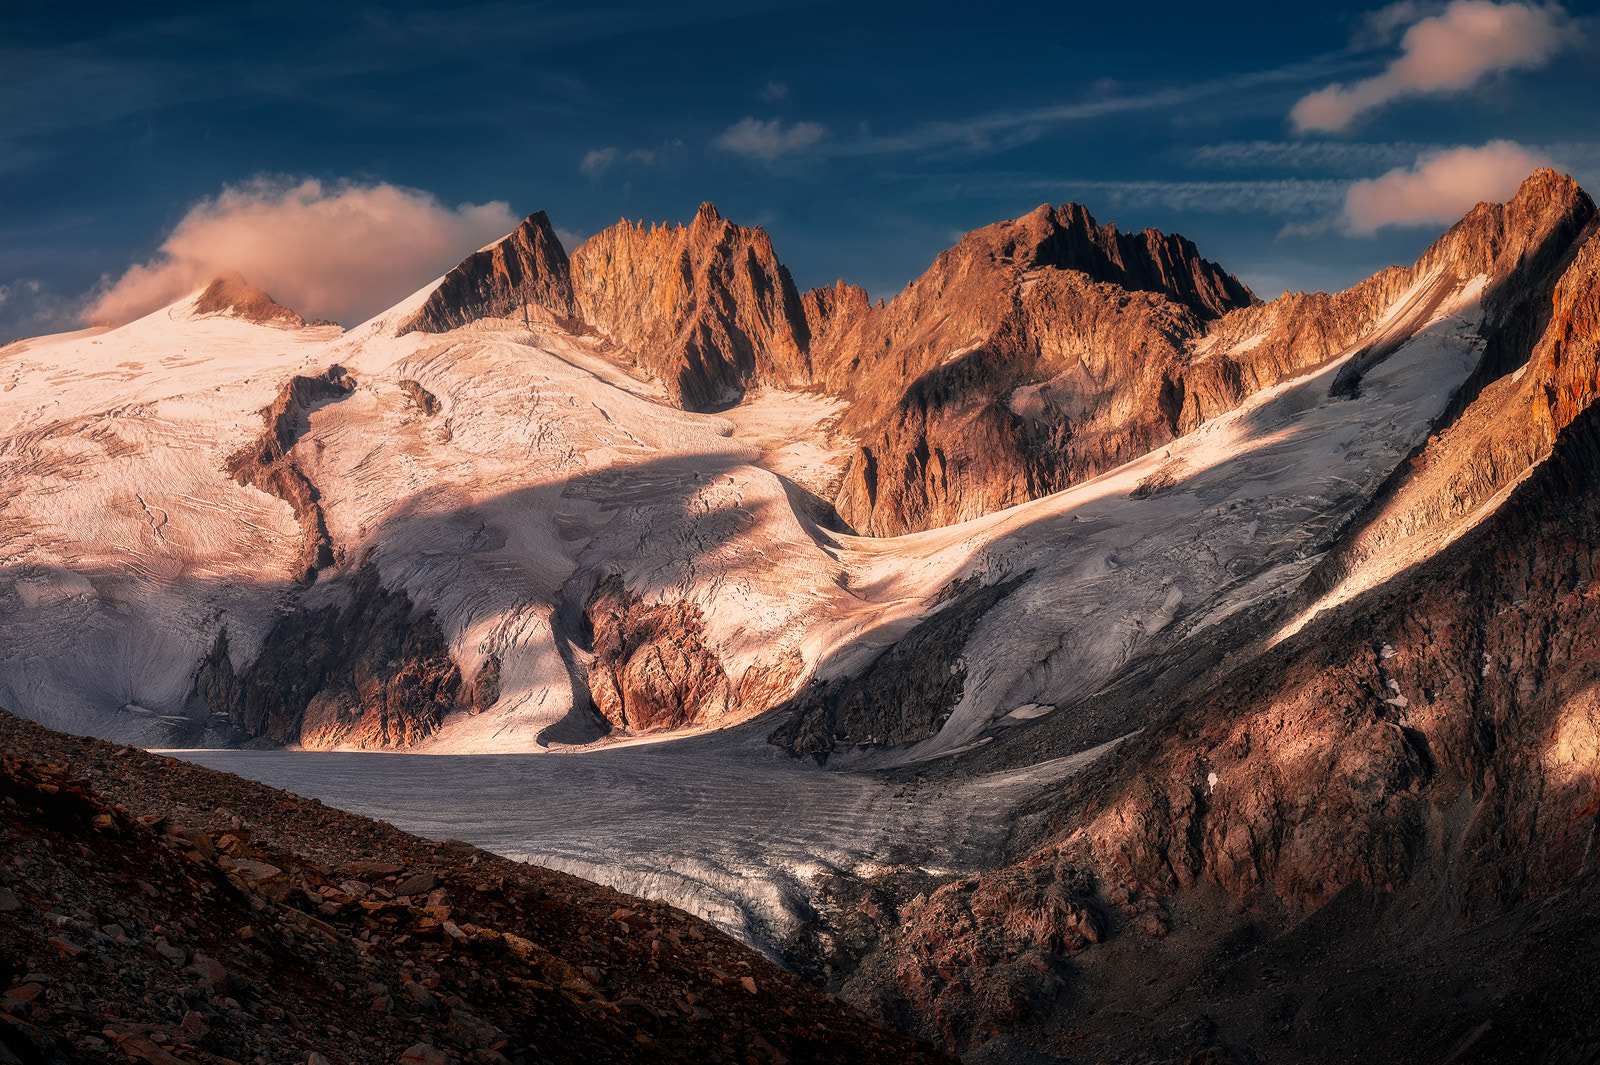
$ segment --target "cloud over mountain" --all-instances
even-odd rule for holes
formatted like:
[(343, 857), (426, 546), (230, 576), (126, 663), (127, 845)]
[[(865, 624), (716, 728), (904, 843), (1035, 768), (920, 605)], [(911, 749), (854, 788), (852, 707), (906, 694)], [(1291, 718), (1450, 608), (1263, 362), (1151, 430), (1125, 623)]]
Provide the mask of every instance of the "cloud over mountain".
[(1376, 178), (1355, 182), (1346, 193), (1344, 220), (1351, 232), (1368, 235), (1385, 226), (1447, 223), (1459, 217), (1479, 202), (1508, 200), (1525, 176), (1546, 162), (1517, 143), (1498, 139), (1478, 148), (1467, 146), (1419, 158), (1411, 168), (1398, 167)]
[(218, 195), (192, 206), (150, 261), (135, 264), (97, 296), (83, 317), (85, 321), (125, 323), (203, 286), (220, 273), (234, 271), (308, 317), (328, 317), (348, 324), (368, 318), (445, 271), (464, 255), (515, 228), (518, 221), (505, 201), (447, 207), (428, 192), (385, 183), (365, 184), (259, 178), (246, 184), (225, 187)]
[(1289, 115), (1297, 132), (1338, 132), (1348, 129), (1357, 118), (1396, 99), (1416, 95), (1456, 92), (1467, 89), (1491, 72), (1539, 67), (1563, 47), (1564, 12), (1557, 8), (1517, 3), (1497, 4), (1482, 0), (1454, 0), (1441, 14), (1413, 23), (1401, 39), (1402, 54), (1380, 74), (1348, 85), (1336, 82), (1299, 100)]

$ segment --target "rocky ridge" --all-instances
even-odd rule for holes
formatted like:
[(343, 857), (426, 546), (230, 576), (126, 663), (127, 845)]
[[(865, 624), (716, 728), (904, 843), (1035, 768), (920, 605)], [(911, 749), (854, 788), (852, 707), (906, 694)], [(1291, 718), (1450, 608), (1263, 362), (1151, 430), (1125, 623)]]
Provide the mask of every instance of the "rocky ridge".
[[(1114, 1001), (1171, 1020), (1207, 1013), (1209, 1039), (1262, 1053), (1280, 1037), (1216, 972), (1248, 972), (1296, 948), (1331, 957), (1318, 996), (1369, 1010), (1362, 1024), (1320, 1012), (1293, 1039), (1294, 1059), (1502, 1061), (1581, 1060), (1600, 1046), (1593, 1020), (1600, 978), (1591, 961), (1559, 976), (1542, 954), (1558, 936), (1591, 936), (1600, 925), (1600, 895), (1592, 887), (1599, 832), (1600, 620), (1592, 575), (1600, 510), (1599, 289), (1591, 207), (1584, 196), (1557, 224), (1579, 231), (1528, 285), (1485, 316), (1486, 358), (1500, 358), (1501, 378), (1469, 386), (1368, 515), (1345, 532), (1307, 595), (1312, 598), (1411, 538), (1440, 538), (1324, 610), (1281, 643), (1268, 638), (1305, 600), (1236, 624), (1243, 636), (1199, 671), (1140, 673), (1074, 710), (1086, 715), (1153, 700), (1160, 720), (1052, 799), (1012, 866), (911, 899), (886, 919), (884, 941), (849, 984), (879, 1015), (961, 1045), (1012, 1031), (1058, 1049), (1074, 1031), (1168, 1055), (1184, 1043), (1141, 1021), (1118, 1033), (1061, 1007), (1065, 995), (1097, 1010)], [(1410, 983), (1420, 938), (1445, 974), (1407, 1001), (1435, 1019), (1422, 1027), (1367, 998), (1376, 986)], [(1065, 934), (1083, 920), (1064, 903), (1043, 926), (1023, 882), (1100, 916), (1107, 942)], [(1439, 980), (1498, 988), (1483, 998), (1439, 990)], [(1538, 938), (1492, 958), (1486, 945), (1527, 933)], [(1572, 188), (1536, 177), (1519, 201)], [(1148, 972), (1157, 992), (1132, 990), (1119, 971)], [(1498, 208), (1468, 216), (1492, 235)], [(1209, 1002), (1164, 974), (1208, 985)], [(1032, 967), (1014, 963), (1022, 950), (1040, 955)]]
[(932, 1062), (953, 1060), (881, 1028), (693, 917), (564, 875), (508, 861), (457, 841), (433, 842), (266, 787), (131, 748), (63, 736), (1, 713), (0, 799), (7, 811), (0, 834), (0, 1059), (28, 1064), (139, 1060), (151, 1065), (219, 1065), (258, 1060), (421, 1065), (595, 1062)]
[(473, 254), (446, 274), (421, 307), (397, 327), (400, 335), (415, 331), (437, 334), (485, 317), (523, 319), (533, 307), (561, 316), (573, 314), (574, 305), (568, 257), (544, 212), (535, 212), (506, 238)]
[(643, 226), (624, 221), (590, 238), (572, 254), (572, 283), (579, 316), (665, 385), (671, 401), (687, 410), (708, 410), (738, 401), (747, 385), (758, 381), (802, 384), (810, 378), (809, 329), (797, 290), (763, 230), (733, 225), (706, 202), (688, 225)]
[[(260, 324), (268, 324), (291, 328), (300, 328), (308, 324), (296, 311), (280, 304), (264, 291), (250, 284), (240, 274), (229, 272), (218, 277), (198, 296), (192, 311), (197, 315), (222, 314), (240, 318)], [(316, 325), (332, 324), (323, 319), (309, 324)]]
[(232, 665), (225, 628), (195, 674), (190, 707), (243, 737), (319, 749), (339, 747), (388, 748), (413, 745), (436, 731), (447, 712), (459, 708), (473, 713), (481, 709), (486, 690), (465, 687), (433, 615), (417, 611), (405, 591), (384, 589), (374, 563), (365, 559), (355, 572), (337, 583), (335, 601), (321, 606), (296, 605), (279, 616), (253, 662), (240, 673)]
[[(699, 411), (733, 403), (751, 386), (818, 389), (849, 401), (841, 428), (860, 443), (833, 506), (852, 530), (865, 535), (892, 535), (952, 524), (1070, 487), (1196, 428), (1259, 391), (1324, 364), (1355, 346), (1366, 345), (1341, 388), (1406, 339), (1443, 299), (1481, 274), (1495, 299), (1511, 300), (1563, 253), (1594, 207), (1570, 179), (1542, 170), (1506, 205), (1480, 205), (1408, 268), (1391, 268), (1342, 293), (1289, 294), (1266, 305), (1183, 238), (1151, 230), (1125, 235), (1072, 203), (972, 231), (887, 305), (871, 305), (863, 291), (843, 283), (798, 295), (764, 231), (731, 225), (706, 203), (689, 226), (646, 226), (623, 222), (584, 242), (567, 265), (542, 214), (498, 246), (464, 261), (407, 328), (439, 331), (481, 314), (512, 315), (518, 307), (477, 296), (486, 287), (514, 288), (512, 275), (549, 278), (517, 296), (601, 333), (623, 357), (663, 382), (673, 403)], [(1379, 321), (1409, 291), (1411, 299), (1392, 320)]]
[(334, 564), (334, 551), (316, 487), (289, 454), (305, 429), (309, 411), (320, 402), (344, 398), (356, 387), (340, 367), (332, 366), (319, 376), (292, 376), (269, 406), (260, 412), (265, 425), (259, 437), (227, 458), (226, 471), (238, 484), (256, 487), (287, 502), (293, 510), (302, 534), (294, 565), (300, 583), (311, 584), (319, 570)]

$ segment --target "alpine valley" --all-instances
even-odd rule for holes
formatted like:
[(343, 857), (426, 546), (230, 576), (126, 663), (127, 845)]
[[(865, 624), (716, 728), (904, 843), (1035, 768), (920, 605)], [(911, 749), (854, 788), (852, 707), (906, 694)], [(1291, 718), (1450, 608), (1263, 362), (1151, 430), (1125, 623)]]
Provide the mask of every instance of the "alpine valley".
[[(1260, 298), (1181, 235), (1121, 231), (1072, 203), (970, 231), (887, 304), (848, 284), (799, 292), (767, 236), (703, 205), (688, 226), (620, 223), (567, 250), (542, 212), (388, 311), (352, 329), (308, 321), (235, 274), (129, 324), (17, 341), (0, 348), (0, 702), (7, 754), (0, 898), (0, 1060), (228, 1061), (268, 1030), (279, 1061), (662, 1061), (1271, 1062), (1585, 1062), (1600, 1059), (1600, 230), (1594, 201), (1567, 176), (1540, 169), (1505, 204), (1478, 204), (1410, 266), (1388, 268), (1345, 291)], [(118, 916), (147, 887), (156, 917)]]

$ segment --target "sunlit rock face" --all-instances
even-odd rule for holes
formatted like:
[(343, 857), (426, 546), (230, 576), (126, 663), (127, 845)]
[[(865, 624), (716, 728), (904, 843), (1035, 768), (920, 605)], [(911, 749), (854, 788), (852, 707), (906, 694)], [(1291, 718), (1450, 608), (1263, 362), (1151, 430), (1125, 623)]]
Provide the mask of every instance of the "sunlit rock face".
[[(117, 331), (25, 341), (6, 349), (10, 533), (19, 563), (3, 573), (16, 636), (0, 680), (71, 721), (111, 712), (117, 728), (291, 743), (519, 750), (621, 734), (720, 728), (788, 703), (774, 734), (792, 752), (828, 758), (866, 748), (942, 753), (981, 740), (1018, 708), (1066, 705), (1237, 610), (1293, 595), (1307, 617), (1383, 580), (1421, 528), (1432, 551), (1527, 469), (1589, 398), (1583, 240), (1594, 206), (1569, 180), (1541, 172), (1507, 205), (1480, 205), (1410, 268), (1388, 270), (1345, 293), (1260, 302), (1180, 237), (1124, 234), (1068, 204), (971, 232), (888, 305), (844, 284), (798, 295), (763, 232), (731, 224), (706, 205), (689, 226), (614, 226), (567, 257), (543, 214), (351, 334), (284, 328), (268, 297), (229, 280)], [(250, 711), (235, 687), (264, 661), (286, 675), (352, 673), (349, 682), (269, 684)], [(1480, 456), (1459, 469), (1428, 457), (1444, 448)], [(1421, 474), (1403, 463), (1433, 432)]]
[(707, 202), (688, 226), (618, 224), (588, 239), (572, 256), (573, 293), (580, 317), (665, 385), (669, 399), (685, 409), (706, 410), (736, 402), (747, 386), (759, 382), (799, 385), (810, 379), (808, 322), (797, 290), (763, 229), (737, 226), (724, 219)]
[(540, 308), (562, 317), (573, 313), (573, 302), (568, 257), (543, 210), (530, 215), (519, 228), (498, 243), (477, 252), (447, 273), (420, 308), (399, 327), (400, 335), (413, 331), (437, 334), (482, 318), (524, 319), (530, 308)]
[(291, 308), (280, 304), (264, 291), (250, 284), (239, 273), (229, 273), (218, 277), (203, 291), (195, 303), (193, 313), (197, 315), (222, 314), (264, 324), (274, 324), (294, 328), (305, 326), (305, 320)]

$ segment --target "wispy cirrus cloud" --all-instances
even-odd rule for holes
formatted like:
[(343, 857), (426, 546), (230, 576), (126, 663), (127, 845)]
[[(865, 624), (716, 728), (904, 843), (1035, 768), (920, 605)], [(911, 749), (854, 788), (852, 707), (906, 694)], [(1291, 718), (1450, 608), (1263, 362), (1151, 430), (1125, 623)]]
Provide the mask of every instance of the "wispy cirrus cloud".
[(842, 133), (821, 139), (828, 130), (816, 123), (798, 123), (793, 129), (805, 127), (808, 143), (791, 148), (774, 143), (785, 131), (778, 119), (762, 122), (748, 115), (716, 139), (719, 147), (732, 148), (735, 142), (749, 155), (778, 148), (780, 155), (803, 147), (812, 154), (834, 157), (871, 157), (905, 155), (983, 154), (1032, 143), (1074, 124), (1118, 116), (1167, 110), (1179, 113), (1227, 99), (1250, 98), (1261, 91), (1327, 76), (1348, 64), (1347, 56), (1324, 56), (1265, 70), (1251, 71), (1201, 82), (1132, 92), (1111, 79), (1101, 79), (1080, 99), (1023, 108), (1000, 109), (958, 118), (922, 122), (897, 132), (878, 132), (865, 122), (853, 135)]
[(1549, 161), (1514, 142), (1499, 140), (1477, 147), (1462, 147), (1425, 156), (1410, 167), (1400, 167), (1374, 178), (1353, 183), (1346, 193), (1342, 216), (1350, 232), (1367, 236), (1386, 226), (1430, 225), (1454, 222), (1479, 202), (1508, 200), (1526, 176)]
[(649, 167), (654, 166), (681, 151), (684, 142), (673, 138), (652, 148), (641, 148), (623, 152), (617, 146), (608, 146), (587, 152), (580, 162), (578, 170), (593, 181), (598, 181), (615, 167)]
[(1283, 170), (1308, 170), (1351, 175), (1370, 174), (1374, 169), (1405, 164), (1430, 151), (1441, 150), (1446, 146), (1416, 142), (1358, 142), (1321, 140), (1299, 141), (1258, 141), (1230, 142), (1199, 147), (1187, 156), (1187, 161), (1196, 166), (1224, 170), (1272, 169)]
[(1054, 201), (1072, 199), (1091, 204), (1097, 210), (1159, 210), (1209, 214), (1257, 214), (1277, 218), (1299, 218), (1337, 211), (1349, 183), (1335, 179), (1271, 179), (1224, 181), (1063, 179), (1021, 174), (994, 173), (965, 175), (958, 180), (921, 181), (916, 196), (920, 199), (961, 199), (977, 196), (1036, 196)]
[(816, 122), (798, 122), (786, 128), (779, 119), (762, 121), (752, 116), (746, 116), (716, 137), (715, 145), (723, 150), (760, 159), (770, 163), (781, 157), (805, 151), (823, 139), (827, 133), (826, 127)]
[(370, 317), (451, 267), (467, 254), (512, 230), (519, 221), (504, 201), (448, 207), (430, 193), (385, 183), (367, 184), (260, 178), (199, 202), (186, 213), (150, 261), (133, 265), (116, 281), (107, 280), (82, 317), (86, 321), (120, 324), (164, 306), (228, 271), (235, 271), (304, 315), (350, 322)]
[[(1412, 23), (1401, 38), (1402, 53), (1380, 74), (1349, 84), (1333, 83), (1298, 100), (1289, 116), (1296, 132), (1341, 132), (1350, 128), (1359, 117), (1403, 97), (1465, 91), (1493, 72), (1541, 67), (1569, 41), (1568, 19), (1560, 7), (1513, 3), (1498, 4), (1485, 0), (1453, 0), (1441, 13)], [(1383, 9), (1392, 16), (1386, 24), (1390, 30), (1424, 10), (1418, 4), (1402, 4)]]
[(592, 150), (586, 153), (579, 165), (579, 171), (592, 180), (598, 180), (615, 163), (618, 153), (618, 149), (612, 145), (604, 148)]

